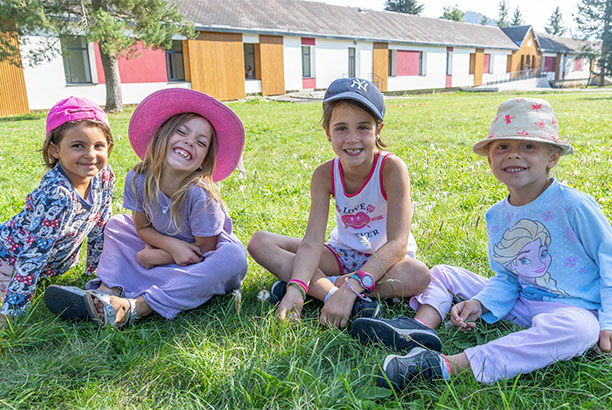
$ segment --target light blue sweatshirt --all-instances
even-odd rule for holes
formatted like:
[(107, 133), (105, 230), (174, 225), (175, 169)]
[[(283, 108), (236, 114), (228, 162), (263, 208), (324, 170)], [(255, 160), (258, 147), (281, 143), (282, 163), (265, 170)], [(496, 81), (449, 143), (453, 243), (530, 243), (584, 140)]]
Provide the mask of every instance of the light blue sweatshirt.
[(507, 198), (495, 204), (487, 211), (486, 218), (490, 267), (495, 273), (483, 290), (474, 297), (489, 311), (482, 316), (487, 322), (492, 323), (504, 317), (512, 308), (519, 297), (533, 300), (558, 302), (598, 311), (601, 329), (612, 330), (612, 227), (595, 200), (589, 195), (553, 180), (551, 185), (535, 200), (525, 206), (512, 206)]

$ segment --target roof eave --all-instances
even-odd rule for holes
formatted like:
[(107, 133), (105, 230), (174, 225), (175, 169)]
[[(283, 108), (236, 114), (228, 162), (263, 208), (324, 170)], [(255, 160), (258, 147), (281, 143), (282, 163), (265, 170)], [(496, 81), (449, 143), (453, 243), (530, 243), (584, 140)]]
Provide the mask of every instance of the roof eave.
[(199, 31), (209, 31), (230, 33), (257, 34), (286, 36), (303, 37), (310, 37), (327, 39), (331, 39), (374, 42), (381, 42), (418, 45), (448, 47), (446, 46), (473, 48), (483, 48), (509, 50), (518, 50), (520, 47), (502, 46), (493, 46), (489, 44), (471, 44), (451, 43), (416, 41), (408, 41), (404, 39), (366, 37), (343, 36), (334, 34), (317, 33), (260, 28), (239, 28), (227, 26), (215, 25), (200, 25), (196, 24), (195, 29)]

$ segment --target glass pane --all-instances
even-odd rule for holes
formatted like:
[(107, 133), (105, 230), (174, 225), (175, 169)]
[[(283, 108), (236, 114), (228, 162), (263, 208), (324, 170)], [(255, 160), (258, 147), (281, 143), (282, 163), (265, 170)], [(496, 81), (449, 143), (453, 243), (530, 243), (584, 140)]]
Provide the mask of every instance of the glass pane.
[(244, 44), (244, 61), (245, 79), (256, 79), (255, 63), (255, 59), (254, 44)]
[(184, 80), (185, 78), (184, 74), (183, 53), (174, 53), (170, 55), (170, 66), (169, 70), (171, 75), (170, 79), (175, 80)]
[(302, 46), (302, 67), (303, 77), (310, 78), (311, 76), (311, 68), (310, 51), (310, 47), (308, 46)]

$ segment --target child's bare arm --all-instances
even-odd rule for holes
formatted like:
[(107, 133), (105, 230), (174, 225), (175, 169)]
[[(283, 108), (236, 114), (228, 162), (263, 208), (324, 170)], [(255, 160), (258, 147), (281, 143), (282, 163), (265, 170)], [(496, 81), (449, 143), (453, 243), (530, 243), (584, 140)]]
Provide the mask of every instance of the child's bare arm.
[(385, 161), (382, 173), (384, 190), (387, 197), (387, 223), (386, 228), (387, 242), (376, 251), (377, 258), (370, 258), (361, 268), (372, 275), (377, 282), (384, 276), (383, 268), (387, 271), (394, 265), (406, 257), (406, 252), (410, 230), (412, 212), (409, 175), (405, 163), (399, 158), (395, 156), (389, 156)]
[[(329, 211), (329, 205), (331, 189), (331, 166), (328, 162), (317, 168), (313, 174), (311, 185), (311, 207), (306, 232), (299, 246), (294, 260), (291, 278), (300, 280), (308, 284), (319, 264), (322, 250)], [(293, 312), (299, 316), (304, 300), (300, 292), (290, 287), (278, 307), (276, 313), (279, 319), (283, 320)]]
[(183, 266), (200, 262), (202, 259), (202, 253), (199, 246), (195, 243), (189, 243), (179, 239), (164, 235), (157, 231), (151, 224), (144, 212), (133, 211), (134, 223), (139, 237), (146, 243), (155, 248), (162, 249), (170, 254), (176, 264)]

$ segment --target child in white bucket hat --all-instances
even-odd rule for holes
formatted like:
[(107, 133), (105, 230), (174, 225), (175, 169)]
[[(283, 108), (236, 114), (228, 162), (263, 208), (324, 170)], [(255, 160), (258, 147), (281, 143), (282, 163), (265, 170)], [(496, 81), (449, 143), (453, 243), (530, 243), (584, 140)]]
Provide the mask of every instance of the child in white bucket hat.
[[(417, 312), (415, 318), (371, 319), (359, 338), (376, 338), (383, 341), (399, 340), (419, 331), (423, 323), (435, 329), (446, 315), (456, 295), (462, 300), (450, 309), (452, 323), (467, 332), (475, 328), (477, 318), (492, 324), (502, 319), (512, 321), (525, 329), (450, 356), (418, 347), (411, 350), (404, 356), (388, 355), (382, 365), (377, 384), (402, 389), (414, 378), (446, 379), (465, 370), (470, 370), (478, 381), (488, 383), (515, 377), (582, 354), (597, 343), (603, 352), (612, 351), (612, 227), (592, 197), (549, 178), (548, 173), (562, 155), (571, 153), (573, 149), (566, 138), (559, 138), (558, 127), (552, 108), (546, 100), (520, 98), (506, 101), (500, 105), (487, 137), (475, 144), (474, 151), (487, 157), (492, 171), (496, 178), (507, 186), (509, 195), (491, 207), (486, 214), (489, 262), (494, 275), (487, 279), (461, 268), (444, 265), (432, 267), (432, 281), (426, 291), (410, 300), (410, 304)], [(358, 318), (353, 325), (365, 328)]]

